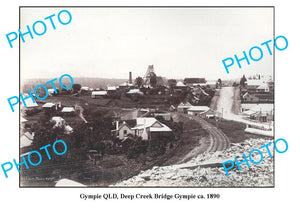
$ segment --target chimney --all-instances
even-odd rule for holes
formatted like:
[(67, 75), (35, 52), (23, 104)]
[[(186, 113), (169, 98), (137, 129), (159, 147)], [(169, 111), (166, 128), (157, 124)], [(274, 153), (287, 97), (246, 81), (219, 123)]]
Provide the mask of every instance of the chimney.
[(116, 124), (116, 130), (119, 130), (119, 121), (117, 119)]
[(129, 84), (132, 84), (132, 72), (130, 70), (129, 75)]

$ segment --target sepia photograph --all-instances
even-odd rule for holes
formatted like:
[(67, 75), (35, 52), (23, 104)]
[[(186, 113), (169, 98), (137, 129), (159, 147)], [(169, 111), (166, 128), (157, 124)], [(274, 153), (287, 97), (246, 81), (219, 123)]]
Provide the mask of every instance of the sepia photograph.
[[(243, 187), (274, 187), (274, 161), (275, 149), (271, 143), (274, 139), (274, 50), (284, 48), (284, 37), (274, 37), (274, 7), (29, 7), (20, 7), (20, 109), (10, 103), (12, 110), (20, 110), (20, 141), (19, 145), (20, 177), (19, 183), (20, 187), (160, 187), (186, 187), (205, 188), (224, 187), (230, 188)], [(11, 34), (11, 45), (15, 45)]]

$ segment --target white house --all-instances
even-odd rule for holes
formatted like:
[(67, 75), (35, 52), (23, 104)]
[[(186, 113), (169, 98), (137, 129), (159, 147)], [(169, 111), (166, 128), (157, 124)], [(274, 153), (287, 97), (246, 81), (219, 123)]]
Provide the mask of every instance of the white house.
[(48, 95), (51, 96), (55, 94), (55, 90), (53, 88), (49, 88), (51, 89), (48, 89)]
[(82, 86), (81, 89), (83, 91), (89, 91), (89, 87), (85, 86)]
[(66, 126), (66, 122), (65, 121), (62, 117), (57, 116), (53, 116), (51, 120), (55, 122), (54, 128), (55, 127), (65, 127)]
[(191, 107), (187, 109), (187, 111), (189, 115), (198, 116), (208, 111), (209, 111), (210, 108), (206, 106), (189, 106)]
[(21, 136), (20, 141), (20, 148), (31, 146), (33, 142), (34, 137), (34, 133), (26, 132)]
[(187, 87), (185, 84), (180, 81), (179, 80), (176, 84), (176, 87)]
[(26, 99), (26, 103), (25, 101), (26, 105), (26, 108), (38, 107), (38, 104), (36, 102), (32, 102), (34, 101), (30, 98), (31, 99)]
[(257, 120), (263, 122), (271, 121), (274, 120), (274, 108), (273, 104), (258, 104), (253, 106), (249, 109), (244, 111), (243, 112), (242, 114), (253, 120)]
[(22, 123), (24, 123), (28, 121), (28, 120), (22, 117), (20, 119), (21, 124)]
[(181, 102), (177, 107), (177, 111), (180, 112), (187, 113), (187, 109), (191, 107), (192, 105), (188, 102), (185, 103)]
[(142, 92), (138, 89), (131, 89), (126, 93), (129, 95), (144, 95), (143, 92)]
[(128, 137), (129, 135), (133, 135), (134, 137), (135, 133), (135, 130), (131, 129), (134, 127), (130, 126), (130, 124), (128, 122), (124, 121), (120, 126), (119, 128), (117, 125), (118, 136), (119, 134), (119, 139), (121, 139), (121, 140)]
[(260, 85), (256, 88), (257, 93), (258, 92), (269, 92), (270, 90), (269, 91), (269, 86), (265, 83), (264, 83)]
[(261, 79), (253, 79), (249, 80), (249, 78), (246, 83), (247, 84), (247, 88), (248, 92), (269, 92), (269, 87), (266, 81)]
[(117, 90), (116, 86), (107, 86), (107, 91), (116, 91)]
[(57, 116), (55, 116), (50, 119), (56, 123), (54, 124), (53, 128), (59, 127), (64, 129), (65, 134), (69, 134), (73, 132), (73, 128), (71, 126), (67, 125), (65, 120), (61, 117)]
[(49, 103), (45, 103), (42, 107), (42, 108), (47, 109), (49, 109), (55, 107), (55, 104), (53, 103), (47, 102)]
[(61, 113), (63, 113), (65, 115), (74, 115), (75, 114), (75, 110), (74, 107), (63, 107), (63, 110), (62, 108)]
[(131, 123), (124, 121), (120, 126), (119, 128), (117, 124), (117, 130), (119, 139), (123, 140), (124, 139), (130, 134), (134, 136), (138, 136), (142, 138), (142, 140), (151, 140), (152, 135), (154, 134), (158, 134), (171, 133), (172, 131), (168, 126), (160, 122), (154, 118), (152, 117), (140, 117), (142, 118), (138, 118), (135, 120), (135, 124), (133, 127), (133, 123), (129, 124)]
[(95, 98), (94, 99), (96, 98), (105, 97), (107, 96), (107, 91), (93, 91), (91, 95), (91, 98)]

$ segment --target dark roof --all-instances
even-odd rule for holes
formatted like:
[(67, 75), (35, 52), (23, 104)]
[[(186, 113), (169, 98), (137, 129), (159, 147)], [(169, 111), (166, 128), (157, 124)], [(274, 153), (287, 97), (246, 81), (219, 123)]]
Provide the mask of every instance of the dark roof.
[(132, 127), (136, 126), (137, 122), (135, 118), (134, 120), (126, 120), (125, 122), (131, 127)]
[(136, 126), (137, 122), (136, 123), (136, 119), (132, 119), (134, 120), (123, 120), (119, 121), (119, 125), (120, 127), (123, 123), (125, 121), (128, 126), (132, 128), (132, 127)]
[(187, 83), (206, 83), (206, 82), (205, 78), (185, 78), (184, 81), (185, 85)]
[(261, 93), (249, 92), (248, 90), (248, 94), (250, 95), (254, 95), (254, 96), (262, 98), (263, 97), (274, 98), (274, 94), (272, 93)]

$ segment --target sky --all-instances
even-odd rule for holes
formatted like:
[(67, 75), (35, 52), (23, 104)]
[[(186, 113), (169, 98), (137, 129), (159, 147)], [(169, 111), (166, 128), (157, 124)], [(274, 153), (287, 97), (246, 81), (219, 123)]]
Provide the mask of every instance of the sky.
[[(143, 77), (147, 70), (148, 65), (154, 65), (154, 70), (157, 75), (169, 78), (182, 79), (186, 77), (203, 77), (209, 80), (222, 79), (231, 79), (240, 78), (243, 74), (247, 76), (256, 74), (267, 75), (273, 75), (273, 58), (261, 44), (266, 41), (273, 40), (274, 35), (273, 22), (273, 8), (269, 7), (261, 8), (253, 7), (243, 8), (239, 7), (231, 8), (218, 7), (210, 8), (204, 7), (180, 8), (78, 8), (21, 8), (21, 32), (26, 31), (26, 25), (32, 26), (35, 21), (44, 20), (47, 27), (46, 33), (41, 36), (33, 35), (35, 39), (31, 39), (29, 35), (25, 36), (25, 43), (20, 42), (20, 69), (22, 79), (35, 78), (50, 78), (59, 77), (65, 73), (75, 77), (119, 78), (126, 79), (130, 70), (134, 78), (139, 76)], [(229, 75), (225, 70), (222, 60), (236, 55), (242, 58), (244, 51), (248, 54), (251, 47), (258, 46), (262, 48), (264, 54), (262, 60), (255, 62), (250, 59), (250, 65), (241, 60), (242, 68), (238, 68), (237, 64), (229, 68)], [(72, 14), (72, 21), (66, 25), (60, 24), (57, 19), (57, 15), (62, 9), (66, 9)], [(43, 19), (54, 14), (55, 31), (49, 21)], [(36, 30), (42, 32), (41, 25), (37, 24)], [(69, 18), (63, 14), (61, 18), (65, 22)], [(273, 44), (269, 45), (273, 50)]]

